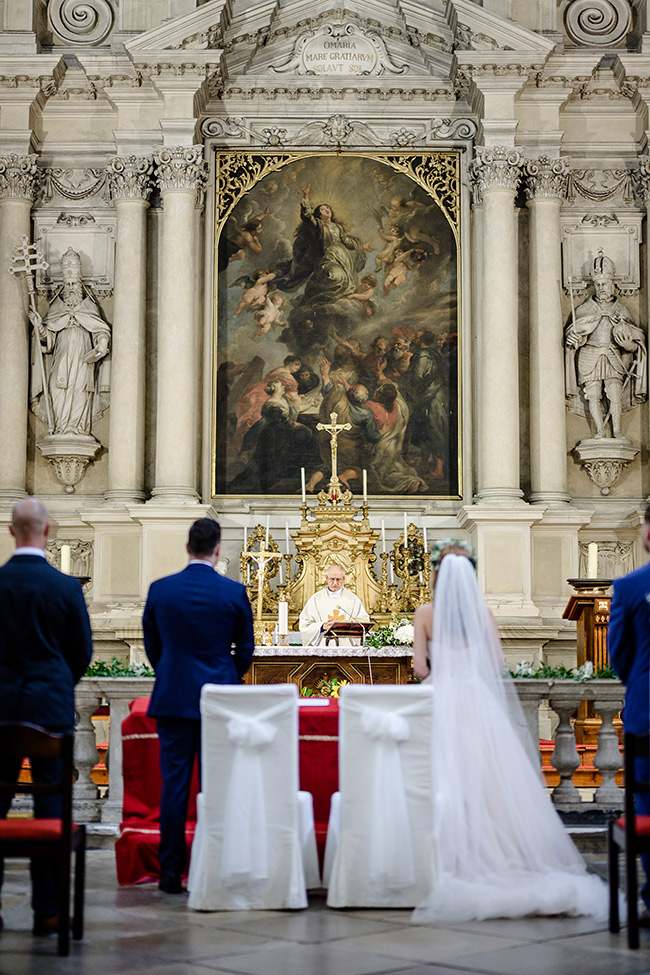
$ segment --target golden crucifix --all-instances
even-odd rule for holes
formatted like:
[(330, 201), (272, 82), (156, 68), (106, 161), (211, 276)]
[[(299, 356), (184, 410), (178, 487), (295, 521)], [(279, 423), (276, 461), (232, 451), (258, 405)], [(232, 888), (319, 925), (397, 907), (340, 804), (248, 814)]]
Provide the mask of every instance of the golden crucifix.
[(337, 448), (338, 434), (343, 431), (352, 429), (351, 423), (337, 424), (338, 414), (334, 412), (330, 414), (330, 424), (320, 423), (316, 424), (316, 430), (324, 430), (330, 434), (331, 438), (331, 455), (332, 471), (331, 484), (338, 484), (339, 480), (337, 476)]

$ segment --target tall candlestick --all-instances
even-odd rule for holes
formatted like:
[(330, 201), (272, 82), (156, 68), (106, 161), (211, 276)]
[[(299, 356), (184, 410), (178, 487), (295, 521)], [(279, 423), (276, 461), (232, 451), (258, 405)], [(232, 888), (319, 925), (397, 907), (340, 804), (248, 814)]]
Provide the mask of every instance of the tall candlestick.
[(266, 548), (268, 551), (269, 541), (269, 515), (267, 515), (266, 522), (265, 550)]
[(288, 632), (288, 604), (285, 598), (278, 601), (278, 629), (281, 636), (286, 636)]
[(588, 560), (587, 577), (591, 579), (597, 578), (598, 574), (598, 546), (596, 542), (591, 542), (588, 546)]
[(61, 572), (69, 575), (71, 570), (71, 547), (68, 543), (61, 546)]
[(305, 470), (304, 466), (301, 470), (301, 478), (302, 500), (302, 504), (306, 503), (306, 489)]
[(386, 543), (385, 526), (385, 522), (383, 519), (381, 522), (381, 528), (382, 548), (382, 552), (385, 553), (386, 551)]
[(367, 470), (363, 469), (362, 473), (363, 493), (363, 501), (365, 505), (367, 502)]

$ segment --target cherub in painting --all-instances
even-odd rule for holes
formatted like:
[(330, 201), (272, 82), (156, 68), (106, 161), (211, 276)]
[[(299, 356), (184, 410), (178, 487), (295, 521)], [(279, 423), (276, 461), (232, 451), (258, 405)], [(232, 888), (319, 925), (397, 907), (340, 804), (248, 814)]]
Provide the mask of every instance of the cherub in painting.
[(243, 286), (248, 286), (243, 295), (236, 310), (235, 314), (239, 315), (243, 311), (250, 305), (259, 306), (263, 305), (268, 295), (270, 283), (276, 276), (275, 272), (270, 272), (266, 267), (253, 272), (252, 278), (247, 276), (243, 276), (233, 283)]
[(354, 300), (360, 302), (367, 316), (372, 315), (375, 309), (374, 303), (371, 300), (374, 294), (374, 290), (377, 284), (377, 278), (372, 274), (368, 274), (361, 277), (359, 284), (357, 287), (356, 292), (347, 296), (348, 300)]
[(391, 290), (398, 287), (407, 281), (407, 270), (418, 270), (422, 262), (423, 258), (418, 259), (418, 253), (416, 248), (411, 248), (405, 251), (401, 248), (397, 248), (395, 255), (394, 262), (386, 271), (384, 279), (384, 297), (388, 297)]
[(285, 326), (286, 322), (281, 320), (281, 308), (285, 301), (284, 297), (277, 291), (266, 296), (263, 307), (253, 315), (257, 326), (257, 330), (253, 337), (256, 341), (263, 335), (269, 332), (273, 325), (281, 326)]
[(376, 264), (375, 269), (378, 273), (383, 267), (388, 268), (393, 262), (395, 257), (395, 253), (400, 244), (401, 236), (398, 226), (392, 225), (389, 230), (388, 235), (380, 226), (377, 231), (382, 240), (385, 241), (385, 246), (376, 254), (375, 259)]

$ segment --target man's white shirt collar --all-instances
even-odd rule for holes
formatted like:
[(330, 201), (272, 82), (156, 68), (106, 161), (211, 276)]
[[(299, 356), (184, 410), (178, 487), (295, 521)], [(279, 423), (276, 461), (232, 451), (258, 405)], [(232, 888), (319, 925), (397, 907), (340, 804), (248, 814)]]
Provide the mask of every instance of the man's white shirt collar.
[(211, 568), (214, 569), (212, 562), (208, 560), (198, 559), (191, 559), (188, 561), (188, 565), (197, 564), (203, 564), (207, 565)]
[(15, 548), (14, 555), (36, 555), (41, 557), (46, 558), (44, 550), (40, 548), (32, 546), (23, 546)]

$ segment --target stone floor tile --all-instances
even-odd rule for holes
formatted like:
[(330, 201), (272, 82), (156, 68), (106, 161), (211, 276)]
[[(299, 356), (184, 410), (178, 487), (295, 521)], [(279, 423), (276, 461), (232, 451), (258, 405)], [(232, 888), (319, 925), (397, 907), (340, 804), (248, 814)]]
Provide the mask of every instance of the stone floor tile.
[(496, 934), (492, 935), (488, 934), (412, 925), (409, 929), (398, 929), (386, 934), (348, 938), (345, 943), (346, 948), (354, 948), (379, 956), (397, 958), (404, 962), (438, 964), (460, 960), (461, 965), (466, 964), (466, 956), (486, 952), (494, 951), (522, 944), (519, 940)]
[[(409, 962), (399, 962), (392, 958), (377, 956), (361, 949), (349, 948), (340, 943), (315, 945), (277, 944), (272, 948), (255, 954), (231, 956), (225, 961), (215, 962), (215, 968), (221, 967), (238, 975), (373, 975), (373, 973), (400, 973), (406, 968), (413, 967)], [(207, 965), (204, 959), (201, 964)]]
[(497, 975), (560, 975), (647, 975), (650, 971), (650, 952), (640, 952), (573, 949), (567, 940), (560, 945), (537, 943), (494, 952), (474, 955), (464, 960), (464, 964), (472, 971)]

